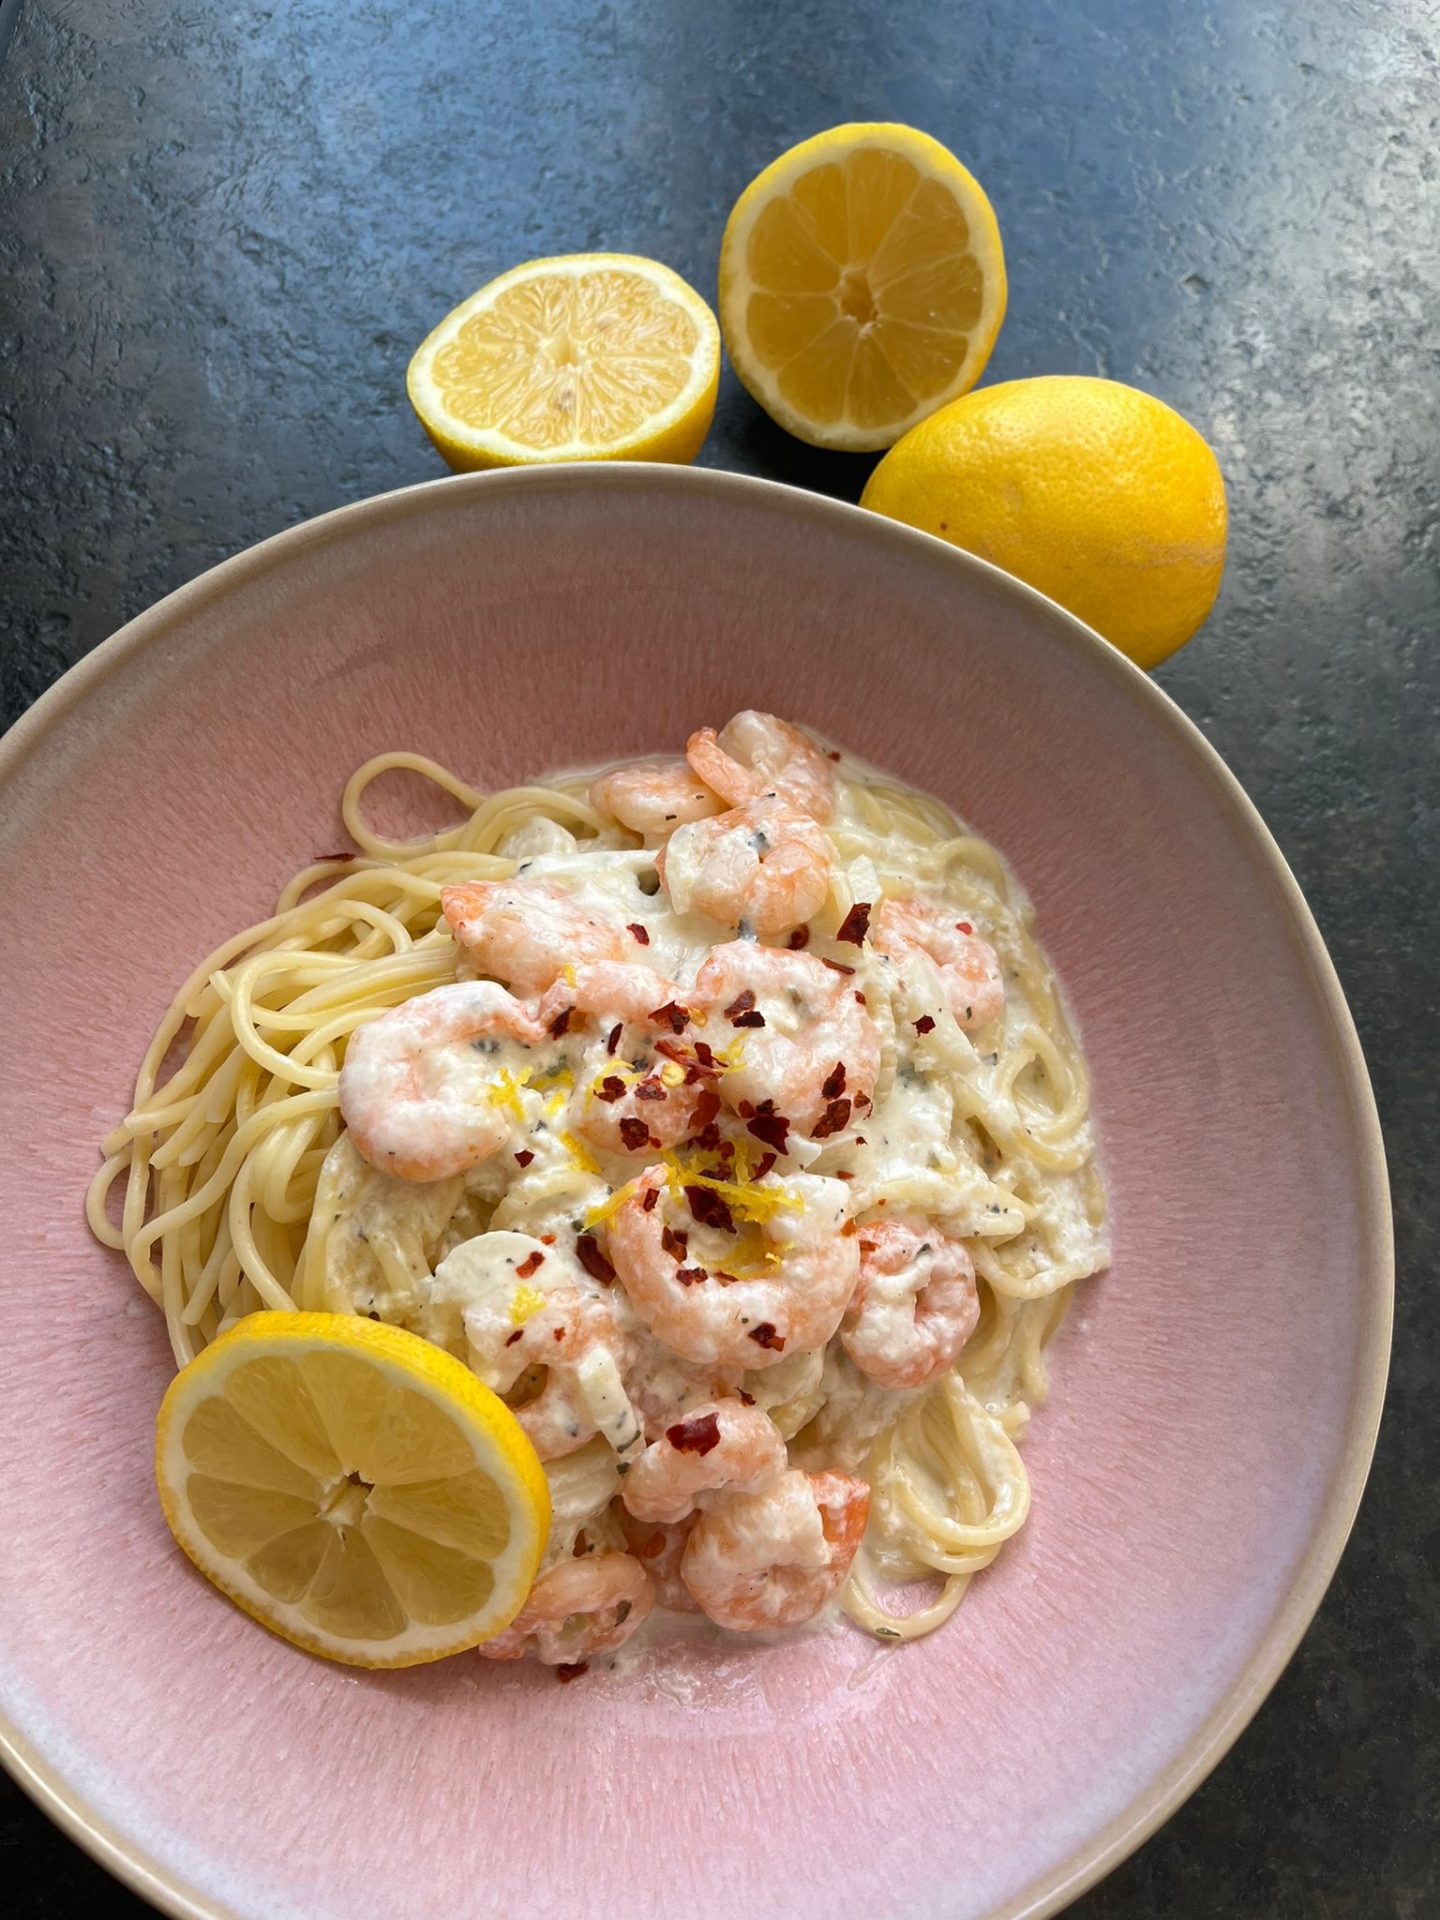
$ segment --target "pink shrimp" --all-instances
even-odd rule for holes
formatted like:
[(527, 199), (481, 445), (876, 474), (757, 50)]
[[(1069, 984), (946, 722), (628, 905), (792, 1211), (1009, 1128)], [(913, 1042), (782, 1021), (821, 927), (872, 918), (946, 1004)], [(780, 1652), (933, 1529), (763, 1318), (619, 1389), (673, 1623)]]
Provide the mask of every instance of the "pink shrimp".
[(789, 1470), (761, 1492), (737, 1495), (701, 1514), (690, 1534), (680, 1565), (684, 1584), (709, 1618), (730, 1631), (747, 1632), (798, 1625), (812, 1618), (843, 1584), (863, 1535), (869, 1509), (869, 1489), (865, 1480), (831, 1470), (812, 1474)]
[(491, 1232), (461, 1245), (444, 1262), (444, 1279), (464, 1299), (463, 1320), (473, 1369), (498, 1393), (509, 1394), (531, 1367), (544, 1368), (544, 1382), (537, 1396), (516, 1409), (516, 1416), (543, 1461), (575, 1451), (602, 1431), (618, 1453), (638, 1451), (643, 1436), (622, 1384), (625, 1343), (611, 1295), (588, 1282), (577, 1266), (552, 1247), (521, 1233)]
[(654, 1606), (654, 1590), (644, 1567), (629, 1553), (611, 1552), (561, 1562), (539, 1577), (523, 1607), (509, 1626), (476, 1649), (486, 1659), (515, 1660), (528, 1655), (549, 1666), (579, 1665), (588, 1659), (618, 1649), (644, 1622)]
[(700, 1505), (709, 1505), (721, 1489), (742, 1493), (756, 1492), (778, 1477), (787, 1464), (784, 1440), (764, 1413), (738, 1399), (726, 1399), (698, 1409), (666, 1429), (632, 1464), (620, 1495), (627, 1510), (637, 1519), (674, 1525)]
[(684, 760), (656, 760), (618, 768), (596, 778), (589, 788), (589, 799), (597, 810), (611, 814), (624, 828), (644, 836), (666, 836), (677, 826), (708, 817), (722, 811), (722, 802)]
[(502, 1071), (522, 1065), (530, 1048), (546, 1040), (545, 1031), (531, 1011), (493, 981), (449, 983), (400, 1004), (352, 1033), (339, 1079), (340, 1110), (356, 1149), (371, 1166), (406, 1180), (429, 1182), (459, 1173), (496, 1153), (510, 1137), (511, 1123), (502, 1108), (486, 1099)]
[(675, 1524), (638, 1521), (616, 1500), (612, 1508), (623, 1529), (630, 1552), (641, 1562), (652, 1583), (657, 1604), (673, 1611), (695, 1613), (700, 1610), (680, 1576), (681, 1559), (695, 1520), (693, 1514)]
[(776, 937), (812, 918), (828, 895), (833, 851), (828, 836), (814, 820), (779, 798), (759, 798), (726, 813), (677, 828), (656, 855), (656, 870), (677, 913), (695, 911), (731, 928), (745, 928), (763, 937)]
[(689, 1225), (673, 1228), (668, 1219), (666, 1168), (652, 1165), (638, 1177), (611, 1218), (607, 1230), (609, 1254), (636, 1314), (659, 1340), (692, 1364), (757, 1369), (776, 1364), (786, 1353), (823, 1346), (838, 1328), (858, 1277), (858, 1252), (846, 1185), (837, 1180), (799, 1173), (782, 1182), (771, 1177), (752, 1183), (753, 1194), (775, 1200), (775, 1210), (759, 1229), (776, 1264), (757, 1278), (737, 1278), (717, 1265), (712, 1272), (689, 1252)]
[(574, 1131), (603, 1151), (627, 1154), (651, 1154), (676, 1145), (712, 1115), (718, 1102), (698, 1078), (653, 1052), (654, 1037), (670, 1035), (689, 1022), (688, 1010), (681, 1003), (681, 988), (641, 964), (602, 963), (571, 968), (571, 980), (559, 979), (540, 1002), (539, 1021), (552, 1034), (571, 1031), (573, 1014), (597, 1022), (605, 1037), (587, 1056), (572, 1105)]
[(860, 1277), (840, 1337), (854, 1364), (880, 1386), (898, 1389), (922, 1388), (953, 1364), (976, 1327), (980, 1311), (973, 1263), (964, 1243), (930, 1228), (897, 1218), (863, 1225), (860, 1230)]
[(724, 1104), (736, 1109), (767, 1107), (799, 1132), (822, 1139), (839, 1131), (869, 1107), (882, 1056), (879, 1032), (855, 991), (853, 977), (806, 954), (739, 941), (715, 947), (700, 969), (689, 998), (703, 1011), (707, 1042), (733, 1061), (715, 1085)]
[(829, 820), (834, 810), (834, 778), (831, 763), (805, 733), (786, 721), (755, 709), (738, 712), (718, 734), (706, 727), (690, 735), (685, 752), (694, 774), (735, 808), (771, 793), (821, 824)]
[(968, 921), (955, 919), (919, 899), (887, 899), (881, 904), (869, 927), (872, 949), (899, 967), (912, 967), (916, 959), (934, 964), (945, 1005), (961, 1027), (981, 1026), (999, 1016), (1004, 1004), (1003, 980), (997, 955), (988, 942), (976, 935)]
[(480, 971), (495, 975), (520, 994), (539, 994), (552, 985), (568, 964), (635, 959), (639, 944), (630, 930), (581, 902), (558, 885), (547, 880), (518, 878), (507, 882), (480, 882), (445, 887), (441, 891), (441, 909), (456, 939)]

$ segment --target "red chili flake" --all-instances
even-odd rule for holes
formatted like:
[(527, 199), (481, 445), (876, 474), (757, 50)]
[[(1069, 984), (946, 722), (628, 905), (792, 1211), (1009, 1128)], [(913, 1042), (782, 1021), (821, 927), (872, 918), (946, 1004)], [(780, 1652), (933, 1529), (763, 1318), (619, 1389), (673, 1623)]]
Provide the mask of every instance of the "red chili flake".
[(929, 1034), (935, 1027), (936, 1023), (933, 1017), (927, 1014), (912, 1023), (916, 1032), (922, 1035)]
[(756, 996), (752, 990), (743, 990), (724, 1011), (726, 1019), (736, 1028), (763, 1028), (766, 1024), (764, 1016), (756, 1010)]
[(701, 1067), (712, 1067), (716, 1064), (713, 1049), (704, 1040), (697, 1040), (694, 1044), (694, 1052), (695, 1060)]
[(647, 1189), (642, 1197), (642, 1210), (648, 1213), (653, 1209), (658, 1199), (658, 1190), (652, 1187)]
[(867, 1144), (867, 1140), (865, 1136), (855, 1135), (855, 1144), (859, 1146), (863, 1146)]
[(759, 1180), (765, 1178), (777, 1163), (778, 1157), (774, 1152), (766, 1152), (761, 1158), (754, 1171), (754, 1179)]
[(622, 1141), (627, 1150), (637, 1151), (651, 1144), (649, 1127), (644, 1121), (636, 1116), (623, 1116), (619, 1123), (619, 1130)]
[(550, 1023), (547, 1030), (551, 1037), (558, 1038), (564, 1035), (568, 1030), (571, 1024), (574, 1009), (564, 1008)]
[(698, 1044), (694, 1053), (689, 1052), (675, 1040), (663, 1037), (655, 1041), (655, 1051), (663, 1057), (685, 1067), (688, 1077), (718, 1077), (723, 1070), (714, 1060), (713, 1054), (708, 1047)]
[(553, 1668), (557, 1679), (561, 1684), (566, 1684), (580, 1677), (588, 1671), (588, 1662), (581, 1661), (573, 1663), (559, 1663)]
[(628, 923), (627, 929), (639, 945), (646, 946), (650, 945), (650, 937), (647, 929), (641, 923)]
[(683, 1191), (693, 1217), (699, 1224), (728, 1232), (734, 1232), (733, 1215), (727, 1202), (711, 1188), (699, 1185), (686, 1185)]
[(677, 1034), (683, 1031), (690, 1021), (689, 1010), (672, 1000), (652, 1011), (649, 1016), (650, 1020), (657, 1025), (670, 1027), (671, 1031)]
[(787, 1117), (775, 1112), (773, 1101), (764, 1101), (755, 1111), (753, 1116), (747, 1120), (747, 1132), (781, 1154), (787, 1150), (787, 1140), (790, 1123)]
[(691, 1124), (703, 1130), (700, 1144), (706, 1145), (703, 1136), (714, 1132), (715, 1141), (709, 1144), (711, 1148), (719, 1142), (718, 1130), (713, 1124), (720, 1107), (719, 1096), (712, 1090), (706, 1087), (696, 1098)]
[(778, 1335), (775, 1325), (766, 1321), (749, 1330), (748, 1337), (767, 1350), (782, 1351), (785, 1345), (785, 1338)]
[(552, 1233), (550, 1234), (544, 1234), (539, 1237), (543, 1245), (554, 1246), (557, 1237)]
[(512, 1333), (508, 1335), (504, 1343), (507, 1347), (516, 1343), (523, 1337), (523, 1327), (515, 1329)]
[(956, 923), (956, 929), (965, 935), (969, 935), (973, 934), (973, 925), (967, 921), (961, 921)]
[(596, 1098), (604, 1103), (609, 1104), (619, 1100), (625, 1092), (624, 1081), (618, 1075), (607, 1075), (600, 1083), (596, 1091)]
[(856, 990), (853, 995), (854, 1001), (862, 1007), (866, 1007), (868, 1003), (863, 992)]
[(756, 1404), (755, 1397), (742, 1389), (737, 1389), (737, 1396), (745, 1405), (752, 1406)]
[(663, 1228), (661, 1242), (663, 1251), (678, 1259), (684, 1259), (688, 1246), (688, 1236), (686, 1232), (672, 1230), (668, 1225)]
[(718, 1413), (713, 1411), (678, 1423), (665, 1429), (665, 1438), (677, 1451), (694, 1453), (704, 1457), (718, 1445), (720, 1440)]
[(720, 1135), (712, 1114), (710, 1118), (694, 1136), (696, 1147), (703, 1152), (715, 1152), (720, 1144)]
[(636, 1099), (648, 1101), (664, 1100), (668, 1098), (667, 1089), (657, 1077), (649, 1076), (637, 1085), (634, 1090)]
[(836, 931), (836, 942), (860, 945), (865, 941), (872, 907), (869, 902), (855, 902)]
[(827, 1101), (836, 1099), (844, 1092), (846, 1084), (846, 1071), (843, 1063), (837, 1062), (835, 1067), (822, 1084), (821, 1091), (823, 1096)]
[(534, 1153), (527, 1149), (516, 1151), (513, 1156), (518, 1166), (523, 1168), (532, 1163), (535, 1157)]
[(609, 1055), (613, 1055), (617, 1048), (622, 1032), (622, 1023), (617, 1023), (610, 1031), (606, 1039), (605, 1050)]
[(789, 935), (787, 944), (790, 950), (802, 951), (809, 945), (810, 935), (809, 928), (803, 925), (794, 929)]
[(839, 762), (842, 756), (839, 750), (826, 750), (826, 757), (835, 762)]
[(563, 1325), (553, 1328), (553, 1337), (556, 1342), (562, 1342), (566, 1335), (566, 1330)]
[(852, 1219), (846, 1221), (839, 1231), (844, 1238), (852, 1236), (858, 1231), (858, 1224)]
[(757, 1110), (753, 1102), (742, 1098), (738, 1104), (737, 1110), (743, 1119), (748, 1119), (754, 1116)]
[(821, 955), (822, 964), (833, 971), (845, 975), (853, 975), (855, 968)]
[(516, 1269), (516, 1276), (523, 1280), (531, 1277), (544, 1262), (545, 1255), (537, 1249), (531, 1253)]
[(712, 1277), (723, 1286), (739, 1284), (738, 1277), (724, 1270), (716, 1270)]
[(614, 1269), (592, 1235), (584, 1234), (577, 1237), (576, 1253), (581, 1265), (590, 1276), (606, 1286), (612, 1284), (616, 1277)]
[(685, 1266), (677, 1267), (675, 1277), (680, 1284), (687, 1287), (705, 1282), (708, 1277), (707, 1270), (702, 1266)]
[(841, 1130), (848, 1124), (851, 1112), (852, 1103), (847, 1097), (830, 1101), (824, 1114), (815, 1124), (812, 1130), (812, 1137), (818, 1140), (826, 1138)]
[(854, 1097), (855, 1108), (857, 1113), (864, 1109), (869, 1108), (872, 1104), (870, 1097), (865, 1092), (857, 1092)]
[(854, 1179), (854, 1173), (849, 1170), (841, 1170), (836, 1172), (835, 1177), (843, 1181), (850, 1181)]

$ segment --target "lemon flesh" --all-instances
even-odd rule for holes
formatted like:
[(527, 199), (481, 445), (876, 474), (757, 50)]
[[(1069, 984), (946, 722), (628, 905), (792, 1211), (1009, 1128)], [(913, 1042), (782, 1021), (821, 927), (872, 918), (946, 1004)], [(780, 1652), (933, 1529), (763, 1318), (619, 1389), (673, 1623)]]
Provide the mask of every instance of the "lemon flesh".
[(1006, 275), (998, 226), (984, 190), (953, 154), (929, 136), (902, 125), (880, 123), (840, 126), (791, 148), (761, 173), (739, 198), (727, 224), (720, 261), (719, 307), (727, 350), (748, 391), (779, 424), (810, 444), (853, 451), (888, 447), (920, 419), (974, 385), (988, 360), (1006, 308)]
[(942, 409), (908, 434), (873, 470), (860, 504), (938, 536), (1014, 574), (1069, 609), (1142, 667), (1153, 667), (1191, 637), (1207, 616), (1218, 592), (1226, 550), (1227, 512), (1223, 479), (1215, 455), (1197, 429), (1159, 399), (1117, 382), (1084, 376), (1045, 376), (982, 388)]
[(204, 1350), (175, 1377), (163, 1399), (157, 1427), (156, 1473), (164, 1515), (182, 1549), (217, 1586), (274, 1632), (313, 1652), (364, 1667), (400, 1667), (433, 1660), (478, 1644), (510, 1624), (532, 1586), (549, 1525), (548, 1487), (538, 1457), (509, 1410), (457, 1359), (409, 1333), (355, 1316), (266, 1312), (250, 1316)]
[(414, 353), (407, 375), (408, 396), (441, 455), (457, 470), (531, 463), (616, 458), (680, 462), (693, 461), (713, 418), (719, 371), (719, 330), (709, 307), (683, 279), (659, 263), (635, 255), (588, 254), (529, 261), (492, 281), (447, 315)]

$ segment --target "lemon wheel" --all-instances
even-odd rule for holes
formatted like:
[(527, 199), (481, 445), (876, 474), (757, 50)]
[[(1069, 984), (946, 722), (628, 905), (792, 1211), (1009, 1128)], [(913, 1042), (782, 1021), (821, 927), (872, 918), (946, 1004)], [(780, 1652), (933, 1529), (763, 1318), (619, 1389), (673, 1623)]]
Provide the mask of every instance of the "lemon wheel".
[(375, 1668), (414, 1665), (473, 1647), (510, 1624), (534, 1581), (549, 1523), (548, 1487), (537, 1456), (511, 1413), (459, 1360), (412, 1334), (355, 1316), (264, 1312), (250, 1316), (203, 1351), (175, 1377), (161, 1402), (155, 1468), (163, 1510), (176, 1540), (203, 1573), (257, 1620), (300, 1647), (350, 1664)]
[(543, 462), (618, 459), (688, 462), (695, 458), (713, 417), (719, 374), (720, 331), (708, 305), (680, 276), (656, 261), (622, 254), (586, 254), (528, 261), (487, 284), (445, 317), (414, 353), (407, 375), (407, 389), (420, 421), (447, 462), (458, 470)]
[(986, 365), (1006, 308), (1006, 275), (998, 226), (984, 190), (953, 154), (931, 137), (906, 126), (880, 123), (839, 126), (780, 155), (741, 195), (727, 223), (720, 260), (719, 306), (726, 347), (744, 385), (781, 426), (814, 445), (847, 450), (884, 449), (937, 407), (970, 389)]

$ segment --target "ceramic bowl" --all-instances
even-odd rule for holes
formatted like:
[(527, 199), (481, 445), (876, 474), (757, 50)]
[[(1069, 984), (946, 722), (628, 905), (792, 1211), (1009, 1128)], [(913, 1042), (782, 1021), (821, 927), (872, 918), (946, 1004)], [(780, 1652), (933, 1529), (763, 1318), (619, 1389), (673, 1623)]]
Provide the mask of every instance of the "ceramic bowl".
[[(715, 472), (612, 466), (466, 476), (371, 500), (294, 529), (220, 566), (134, 621), (50, 691), (0, 748), (3, 941), (4, 1337), (0, 1350), (0, 1747), (14, 1774), (83, 1845), (166, 1911), (214, 1920), (463, 1920), (483, 1911), (524, 1920), (668, 1920), (678, 1909), (782, 1920), (1048, 1914), (1147, 1835), (1218, 1759), (1276, 1678), (1335, 1567), (1361, 1490), (1382, 1397), (1392, 1284), (1382, 1151), (1360, 1052), (1322, 941), (1263, 823), (1204, 739), (1142, 674), (1056, 606), (975, 559), (852, 507)], [(380, 748), (418, 748), (482, 786), (677, 742), (747, 704), (795, 716), (950, 803), (1004, 850), (1029, 890), (1088, 1048), (1114, 1217), (1114, 1268), (1086, 1286), (1053, 1350), (1054, 1392), (1027, 1441), (1034, 1517), (940, 1634), (888, 1650), (849, 1631), (558, 1685), (552, 1673), (460, 1660), (372, 1678), (313, 1660), (259, 1630), (190, 1571), (167, 1535), (152, 1487), (152, 1420), (171, 1365), (161, 1326), (118, 1258), (91, 1243), (80, 1208), (101, 1135), (122, 1110), (138, 1055), (180, 976), (226, 933), (260, 916), (293, 869), (336, 843), (344, 776)]]

